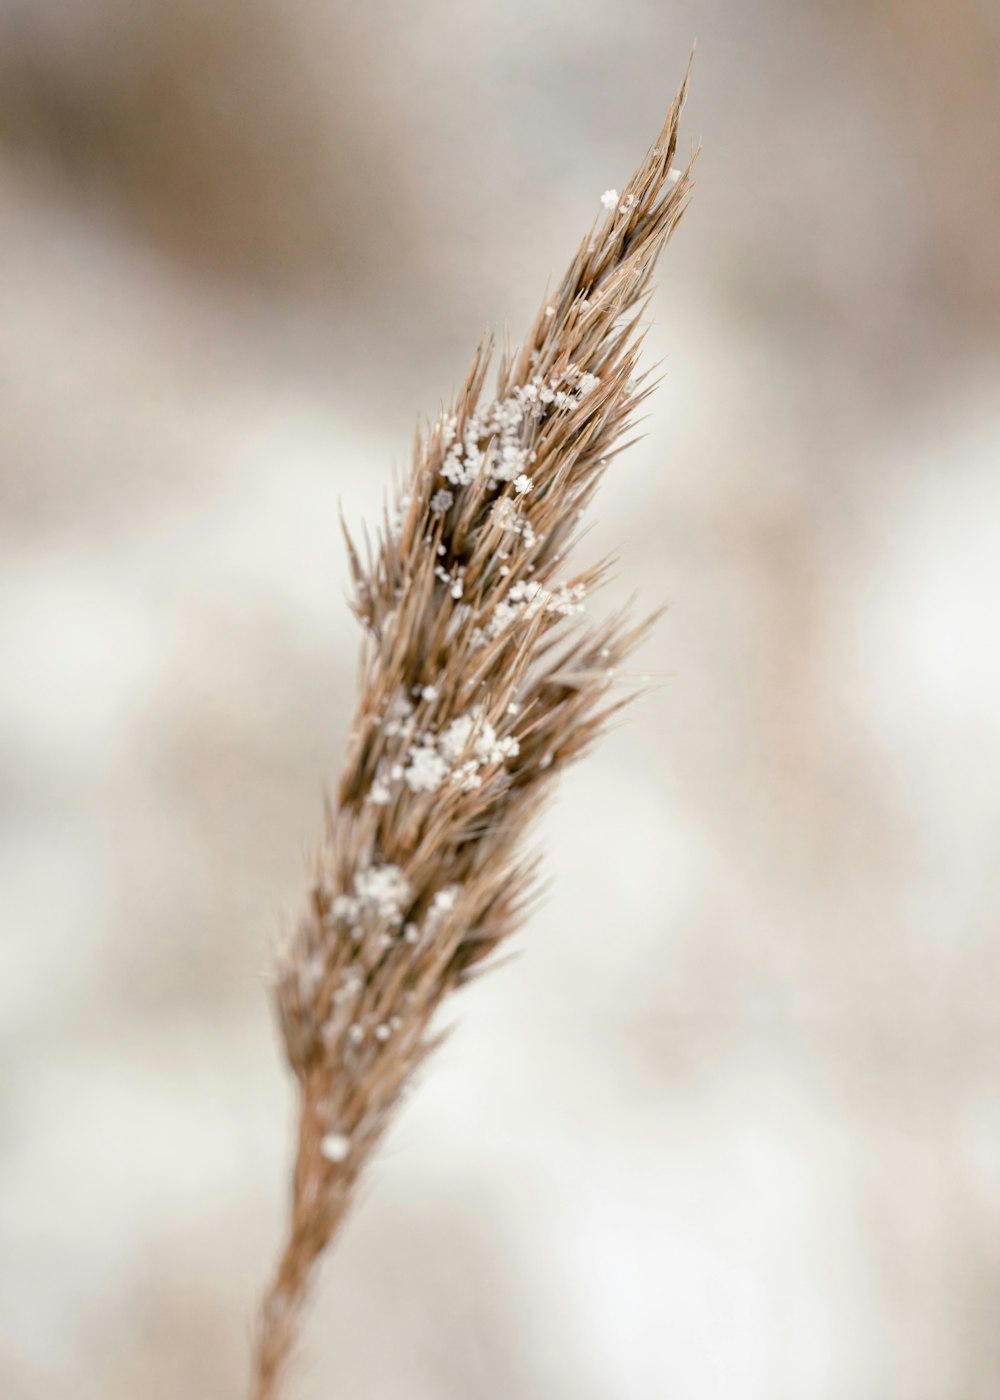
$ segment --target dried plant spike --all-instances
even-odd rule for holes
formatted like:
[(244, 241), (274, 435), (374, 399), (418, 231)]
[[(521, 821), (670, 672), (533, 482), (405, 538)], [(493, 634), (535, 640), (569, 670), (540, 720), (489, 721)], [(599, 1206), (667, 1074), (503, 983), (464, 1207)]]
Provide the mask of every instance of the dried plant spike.
[(347, 538), (356, 613), (365, 631), (358, 708), (349, 753), (316, 862), (305, 913), (279, 956), (275, 995), (288, 1061), (298, 1081), (298, 1136), (288, 1235), (260, 1314), (253, 1390), (258, 1400), (276, 1397), (316, 1263), (349, 1209), (357, 1183), (414, 1072), (435, 1044), (432, 1022), (439, 1006), (519, 927), (531, 897), (536, 860), (524, 853), (524, 836), (561, 770), (587, 748), (622, 702), (609, 696), (614, 676), (645, 630), (620, 615), (592, 624), (579, 616), (606, 570), (603, 564), (573, 574), (564, 567), (584, 508), (613, 456), (621, 450), (648, 387), (636, 373), (643, 310), (656, 258), (685, 210), (694, 166), (674, 167), (686, 77), (655, 144), (622, 192), (605, 191), (601, 212), (557, 290), (543, 304), (521, 352), (500, 364), (495, 399), (484, 400), (493, 343), (483, 340), (456, 401), (416, 442), (411, 473), (379, 539), (362, 552)]

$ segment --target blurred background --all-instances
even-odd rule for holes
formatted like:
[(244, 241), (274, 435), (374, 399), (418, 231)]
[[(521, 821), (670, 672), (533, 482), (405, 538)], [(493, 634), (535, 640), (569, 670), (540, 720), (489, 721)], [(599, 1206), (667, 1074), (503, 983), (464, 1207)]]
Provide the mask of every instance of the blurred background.
[(587, 550), (620, 549), (619, 595), (672, 605), (640, 659), (659, 684), (569, 781), (541, 830), (553, 891), (508, 964), (455, 1003), (456, 1030), (397, 1123), (322, 1280), (288, 1400), (994, 1400), (1000, 1392), (1000, 648), (1000, 393), (1000, 10), (995, 0), (617, 0), (392, 3), (388, 0), (0, 0), (0, 1044), (0, 1393), (8, 1400), (157, 1400), (245, 1394), (253, 1313), (283, 1225), (292, 1107), (262, 975), (275, 934), (297, 912), (325, 784), (337, 775), (352, 708), (356, 647), (336, 512), (373, 521), (392, 468), (406, 465), (414, 421), (451, 393), (486, 322), (521, 333), (612, 185), (619, 188), (657, 131), (694, 39), (699, 44), (685, 131), (704, 145), (695, 200), (662, 264), (648, 355), (665, 366), (643, 440), (608, 476)]

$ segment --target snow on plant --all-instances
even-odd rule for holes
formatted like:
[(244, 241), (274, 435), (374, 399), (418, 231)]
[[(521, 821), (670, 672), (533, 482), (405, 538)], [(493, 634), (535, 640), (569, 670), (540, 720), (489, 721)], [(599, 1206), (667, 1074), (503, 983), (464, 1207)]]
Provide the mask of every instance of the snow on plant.
[(440, 1005), (520, 926), (531, 891), (534, 862), (524, 851), (525, 834), (559, 773), (588, 747), (623, 700), (608, 698), (612, 678), (645, 630), (619, 616), (593, 623), (582, 612), (606, 570), (603, 564), (573, 574), (565, 567), (582, 512), (623, 441), (649, 388), (636, 371), (642, 335), (639, 325), (654, 264), (688, 202), (692, 169), (672, 169), (686, 79), (656, 143), (624, 189), (604, 192), (601, 213), (516, 356), (501, 359), (494, 397), (482, 393), (493, 346), (480, 344), (459, 397), (418, 442), (409, 478), (382, 535), (364, 559), (347, 538), (358, 617), (364, 628), (361, 695), (345, 768), (329, 816), (305, 909), (280, 959), (274, 988), (287, 1057), (298, 1083), (298, 1134), (288, 1235), (263, 1305), (255, 1362), (257, 1400), (276, 1396), (316, 1262), (340, 1224), (406, 1086), (434, 1043), (433, 1018)]

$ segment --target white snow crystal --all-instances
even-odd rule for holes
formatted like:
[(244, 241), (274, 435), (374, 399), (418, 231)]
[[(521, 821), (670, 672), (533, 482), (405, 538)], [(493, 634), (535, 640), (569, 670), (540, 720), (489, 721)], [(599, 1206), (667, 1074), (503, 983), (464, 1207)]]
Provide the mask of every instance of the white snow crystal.
[(476, 760), (470, 760), (461, 764), (453, 771), (452, 778), (453, 783), (463, 791), (472, 791), (482, 786), (482, 780), (478, 772), (478, 766)]
[(376, 778), (373, 782), (365, 801), (372, 805), (388, 805), (391, 799), (391, 793), (389, 788), (381, 778)]
[(439, 489), (432, 497), (430, 501), (430, 508), (433, 513), (438, 514), (444, 513), (452, 504), (454, 500), (454, 495), (450, 490), (444, 489)]
[(351, 923), (356, 917), (358, 912), (358, 901), (354, 898), (345, 894), (339, 894), (333, 900), (331, 906), (331, 914), (336, 919)]
[(398, 691), (389, 706), (382, 726), (383, 732), (387, 737), (392, 737), (402, 732), (413, 713), (413, 706), (407, 697), (402, 691)]
[(434, 896), (431, 907), (434, 912), (443, 914), (453, 909), (457, 901), (459, 886), (454, 884), (442, 888)]
[(429, 930), (434, 931), (454, 908), (461, 888), (456, 884), (452, 884), (441, 889), (435, 894), (428, 912), (427, 923)]
[(350, 1139), (342, 1133), (328, 1133), (321, 1140), (320, 1149), (322, 1156), (331, 1163), (342, 1163), (350, 1153)]
[(468, 744), (475, 721), (473, 714), (465, 714), (454, 719), (441, 734), (438, 741), (439, 748), (446, 758), (454, 762), (460, 758)]
[(355, 892), (361, 902), (380, 916), (389, 920), (400, 918), (403, 906), (410, 897), (411, 892), (409, 883), (398, 866), (391, 864), (371, 866), (356, 873), (354, 881)]
[(602, 194), (600, 202), (605, 209), (609, 211), (614, 209), (617, 205), (619, 200), (619, 194), (617, 190), (613, 189), (608, 189)]
[(435, 750), (432, 744), (425, 741), (413, 746), (409, 752), (409, 763), (403, 774), (404, 779), (411, 790), (415, 792), (427, 792), (436, 790), (445, 780), (448, 775), (448, 764)]

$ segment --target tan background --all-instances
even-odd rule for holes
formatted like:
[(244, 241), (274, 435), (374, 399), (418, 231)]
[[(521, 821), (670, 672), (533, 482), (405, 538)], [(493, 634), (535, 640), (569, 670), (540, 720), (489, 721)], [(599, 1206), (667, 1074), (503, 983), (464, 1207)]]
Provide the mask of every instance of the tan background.
[(1000, 12), (994, 0), (463, 1), (317, 0), (0, 0), (0, 472), (0, 1045), (0, 1392), (6, 1400), (172, 1400), (243, 1395), (252, 1309), (280, 1229), (291, 1105), (260, 976), (275, 929), (295, 912), (324, 782), (336, 772), (351, 711), (355, 646), (335, 511), (371, 520), (419, 413), (437, 410), (487, 321), (521, 330), (611, 185), (620, 186), (656, 130), (695, 37), (700, 44), (687, 131), (705, 143), (696, 201), (664, 263), (649, 350), (667, 369), (642, 443), (603, 488), (591, 548), (621, 547), (618, 593), (673, 605), (641, 659), (661, 684), (568, 783), (542, 831), (554, 888), (514, 961), (455, 1005), (458, 1029), (397, 1125), (324, 1278), (289, 1400), (994, 1400), (1000, 1392), (1000, 663), (999, 659)]

